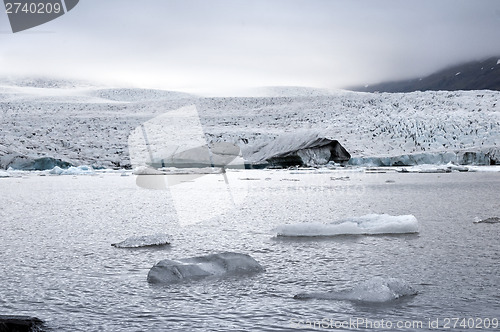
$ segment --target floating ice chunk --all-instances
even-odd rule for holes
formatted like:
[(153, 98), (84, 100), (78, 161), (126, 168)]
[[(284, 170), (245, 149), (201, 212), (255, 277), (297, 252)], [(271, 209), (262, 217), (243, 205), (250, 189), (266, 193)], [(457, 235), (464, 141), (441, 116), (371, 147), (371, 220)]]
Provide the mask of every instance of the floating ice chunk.
[(418, 171), (418, 173), (450, 173), (451, 171), (452, 170), (448, 168), (436, 167), (434, 168), (424, 168)]
[(452, 170), (463, 172), (465, 172), (469, 171), (469, 168), (465, 166), (459, 165), (457, 165), (451, 162), (447, 164), (446, 167)]
[(416, 295), (417, 293), (406, 281), (396, 278), (390, 278), (374, 277), (357, 285), (352, 289), (344, 291), (311, 293), (301, 293), (294, 296), (297, 299), (319, 299), (345, 301), (353, 301), (377, 303), (392, 301), (400, 298), (406, 296)]
[(500, 172), (500, 166), (496, 165), (497, 166), (468, 166), (469, 173), (470, 172)]
[(0, 323), (1, 331), (47, 331), (44, 327), (44, 321), (36, 317), (31, 316), (17, 315), (5, 315), (1, 314), (0, 317)]
[(166, 234), (153, 234), (155, 235), (136, 236), (132, 236), (121, 242), (112, 244), (111, 245), (118, 248), (133, 248), (151, 246), (157, 246), (166, 245), (171, 243), (171, 237)]
[(138, 166), (133, 170), (133, 174), (138, 175), (163, 175), (164, 173), (153, 168), (145, 166)]
[(57, 166), (55, 166), (51, 171), (50, 169), (49, 174), (60, 175), (64, 172), (64, 169), (61, 168)]
[(499, 65), (500, 63), (500, 59), (497, 60), (497, 65)]
[(244, 254), (229, 252), (222, 252), (224, 253), (214, 254), (177, 260), (172, 260), (166, 259), (159, 262), (151, 268), (148, 274), (148, 281), (152, 283), (173, 283), (187, 280), (198, 279), (213, 276), (219, 276), (247, 274), (256, 273), (264, 271), (261, 265), (254, 259), (248, 255)]
[(393, 216), (386, 214), (369, 214), (367, 215), (338, 221), (330, 224), (314, 223), (288, 224), (277, 226), (276, 231), (278, 236), (295, 237), (335, 236), (338, 235), (361, 235), (410, 233), (418, 233), (418, 220), (412, 215), (407, 215)]
[(474, 221), (474, 223), (491, 223), (489, 224), (496, 223), (500, 223), (500, 218), (498, 217), (492, 217), (484, 219), (482, 219), (482, 220), (476, 217)]
[(404, 167), (398, 170), (398, 169), (395, 171), (402, 173), (449, 173), (453, 171), (451, 170), (456, 170), (463, 169), (469, 170), (465, 167), (461, 168), (461, 166), (457, 166), (453, 169), (453, 167), (447, 165), (453, 165), (450, 163), (446, 165), (438, 165), (438, 166), (430, 164), (426, 164), (417, 166), (408, 167)]
[(10, 176), (11, 177), (15, 177), (17, 178), (26, 176), (27, 172), (22, 170), (18, 170), (11, 167), (9, 167), (6, 171)]
[(66, 169), (63, 169), (57, 166), (56, 166), (48, 172), (50, 173), (48, 174), (61, 175), (90, 175), (95, 174), (95, 173), (92, 167), (85, 165), (81, 166), (76, 167), (72, 166)]
[(11, 176), (10, 173), (9, 173), (5, 171), (0, 171), (0, 178), (6, 178)]

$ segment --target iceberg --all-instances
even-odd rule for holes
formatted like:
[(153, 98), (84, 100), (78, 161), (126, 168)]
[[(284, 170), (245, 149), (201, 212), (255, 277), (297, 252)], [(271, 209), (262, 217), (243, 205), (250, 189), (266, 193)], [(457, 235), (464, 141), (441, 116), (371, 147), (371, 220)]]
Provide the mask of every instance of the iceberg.
[(134, 248), (152, 246), (158, 246), (167, 245), (171, 243), (171, 237), (166, 234), (152, 234), (154, 235), (134, 236), (130, 237), (121, 242), (110, 244), (113, 246), (119, 248)]
[[(0, 162), (0, 167), (10, 168), (11, 167), (16, 170), (33, 171), (40, 171), (53, 169), (55, 167), (61, 167), (66, 168), (72, 166), (72, 164), (68, 162), (58, 158), (46, 157), (36, 158), (28, 156), (12, 151), (10, 152), (11, 157), (5, 155)], [(5, 153), (5, 151), (0, 151), (0, 158), (2, 153)]]
[(351, 157), (347, 150), (336, 140), (324, 137), (320, 134), (316, 132), (304, 131), (291, 134), (285, 134), (278, 137), (273, 140), (262, 142), (253, 146), (246, 147), (243, 151), (243, 155), (247, 163), (253, 166), (259, 167), (272, 166), (312, 166), (325, 165), (331, 161), (338, 163), (346, 163)]
[(5, 171), (1, 171), (0, 169), (0, 178), (6, 178), (11, 176), (10, 173), (9, 173)]
[(277, 236), (288, 237), (313, 237), (326, 236), (349, 235), (364, 235), (387, 234), (418, 233), (418, 220), (412, 215), (405, 215), (393, 216), (386, 214), (369, 214), (364, 216), (351, 218), (334, 222), (329, 224), (317, 223), (311, 223), (289, 224), (280, 225), (275, 229)]
[(36, 317), (20, 315), (0, 315), (0, 331), (45, 331), (44, 321)]
[(500, 218), (498, 217), (488, 217), (490, 218), (483, 219), (475, 218), (477, 219), (473, 222), (476, 223), (487, 223), (491, 224), (496, 223), (500, 223)]
[(471, 166), (466, 166), (458, 165), (451, 162), (445, 165), (424, 164), (416, 166), (404, 167), (400, 169), (396, 169), (397, 172), (404, 173), (450, 173), (455, 171), (462, 172), (467, 172), (471, 170)]
[(90, 175), (95, 174), (95, 173), (92, 167), (85, 165), (81, 166), (76, 167), (72, 166), (66, 169), (61, 168), (57, 166), (56, 166), (48, 172), (50, 173), (48, 174), (59, 175)]
[(350, 301), (376, 303), (380, 303), (392, 301), (400, 298), (417, 294), (417, 291), (412, 288), (412, 286), (402, 279), (396, 278), (390, 278), (374, 277), (361, 283), (349, 290), (330, 292), (304, 293), (300, 293), (294, 296), (295, 299), (316, 299), (327, 300)]
[(247, 275), (264, 271), (263, 267), (254, 259), (250, 255), (230, 252), (221, 253), (175, 260), (166, 259), (159, 262), (150, 269), (147, 279), (149, 283), (164, 283), (169, 284), (183, 281), (194, 280), (209, 277), (221, 277), (229, 275)]

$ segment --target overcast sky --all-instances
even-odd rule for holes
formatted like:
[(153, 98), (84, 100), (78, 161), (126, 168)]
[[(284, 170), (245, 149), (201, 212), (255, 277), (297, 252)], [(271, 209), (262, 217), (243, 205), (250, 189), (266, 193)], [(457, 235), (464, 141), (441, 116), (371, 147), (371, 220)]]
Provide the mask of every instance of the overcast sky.
[(51, 22), (23, 32), (12, 34), (5, 11), (0, 12), (0, 75), (49, 76), (82, 79), (113, 84), (195, 91), (204, 91), (242, 87), (285, 85), (335, 88), (395, 79), (423, 76), (443, 67), (465, 61), (500, 55), (500, 0), (490, 0), (239, 0), (80, 0), (79, 4), (67, 14)]

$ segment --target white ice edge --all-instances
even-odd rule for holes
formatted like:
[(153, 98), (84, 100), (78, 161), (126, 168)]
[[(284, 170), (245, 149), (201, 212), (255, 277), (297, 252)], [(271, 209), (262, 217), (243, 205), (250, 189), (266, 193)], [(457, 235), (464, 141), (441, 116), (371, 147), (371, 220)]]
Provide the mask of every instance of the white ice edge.
[(283, 224), (275, 228), (276, 236), (291, 237), (313, 237), (326, 236), (349, 235), (362, 235), (393, 234), (418, 233), (418, 220), (412, 215), (407, 215), (393, 216), (386, 214), (368, 214), (368, 215), (341, 220), (331, 224), (316, 223)]

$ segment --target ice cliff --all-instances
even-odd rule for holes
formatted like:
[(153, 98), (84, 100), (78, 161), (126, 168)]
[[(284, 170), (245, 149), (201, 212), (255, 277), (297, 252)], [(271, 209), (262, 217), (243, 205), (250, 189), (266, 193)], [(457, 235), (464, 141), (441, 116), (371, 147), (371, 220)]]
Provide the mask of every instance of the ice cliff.
[(281, 135), (274, 139), (250, 146), (244, 146), (243, 155), (248, 163), (256, 166), (260, 165), (287, 166), (299, 165), (310, 166), (324, 165), (331, 161), (339, 163), (345, 163), (349, 161), (350, 155), (346, 149), (336, 140), (324, 137), (319, 134), (312, 131), (308, 131), (298, 133)]

